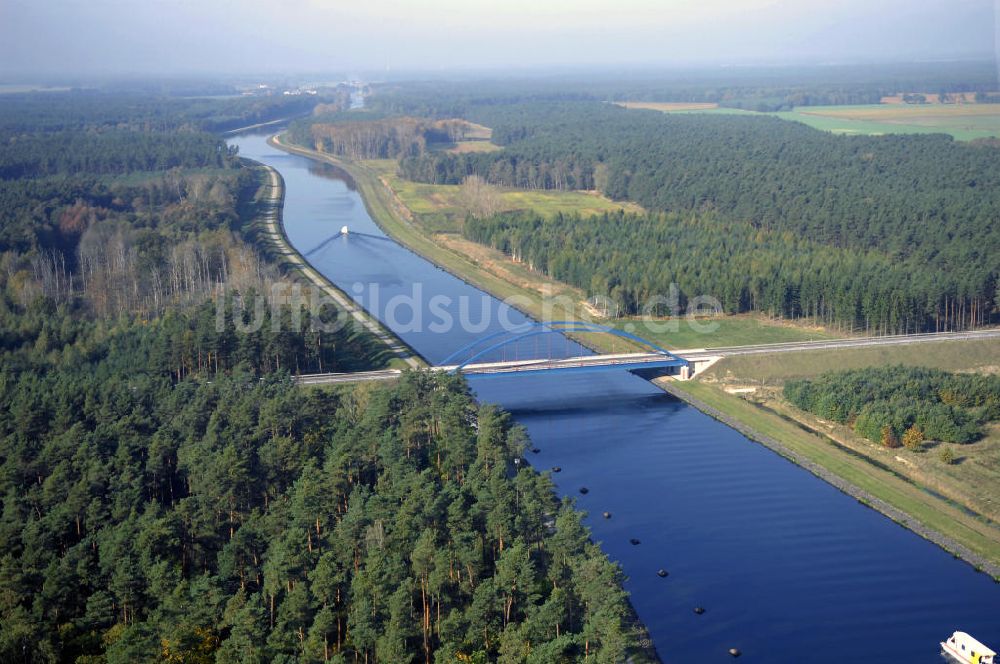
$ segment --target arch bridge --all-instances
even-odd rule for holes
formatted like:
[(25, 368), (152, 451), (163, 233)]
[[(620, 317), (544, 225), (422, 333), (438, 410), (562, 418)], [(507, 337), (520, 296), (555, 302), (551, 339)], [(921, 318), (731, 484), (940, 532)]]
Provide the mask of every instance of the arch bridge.
[[(619, 370), (667, 375), (678, 374), (686, 378), (691, 370), (690, 362), (650, 341), (631, 333), (607, 326), (578, 321), (527, 322), (515, 330), (504, 330), (481, 338), (457, 350), (432, 370), (481, 376), (535, 372), (585, 372)], [(561, 335), (568, 333), (595, 333), (611, 335), (625, 339), (648, 350), (617, 354), (593, 354), (562, 358), (543, 358), (485, 361), (509, 346), (516, 346), (526, 340), (547, 335)]]

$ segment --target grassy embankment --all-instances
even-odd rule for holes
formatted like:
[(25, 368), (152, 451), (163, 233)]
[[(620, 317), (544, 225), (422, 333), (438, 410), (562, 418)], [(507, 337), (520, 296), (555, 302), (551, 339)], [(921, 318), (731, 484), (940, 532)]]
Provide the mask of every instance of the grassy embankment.
[(894, 364), (932, 367), (952, 371), (1000, 371), (1000, 340), (982, 340), (789, 353), (778, 357), (750, 356), (725, 358), (693, 382), (672, 384), (672, 389), (685, 392), (759, 433), (775, 439), (789, 450), (825, 468), (859, 488), (916, 518), (919, 522), (1000, 566), (1000, 425), (990, 425), (984, 438), (972, 444), (953, 446), (959, 462), (948, 465), (939, 458), (933, 442), (923, 452), (883, 448), (855, 434), (849, 427), (825, 421), (794, 407), (782, 398), (781, 389), (787, 379), (812, 377), (827, 371)]

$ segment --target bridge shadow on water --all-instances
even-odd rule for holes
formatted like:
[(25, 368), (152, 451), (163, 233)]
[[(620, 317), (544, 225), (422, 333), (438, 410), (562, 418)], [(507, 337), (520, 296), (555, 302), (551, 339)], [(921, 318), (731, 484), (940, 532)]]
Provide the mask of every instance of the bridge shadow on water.
[(387, 242), (394, 242), (390, 238), (361, 232), (353, 231), (346, 233), (340, 231), (322, 241), (314, 247), (303, 253), (303, 256), (307, 258), (317, 253), (330, 245), (336, 240), (340, 238), (345, 238), (349, 241), (353, 238), (359, 238), (363, 241), (372, 240)]
[(680, 412), (686, 408), (685, 404), (667, 393), (657, 394), (578, 399), (574, 398), (570, 403), (565, 397), (554, 397), (549, 400), (532, 399), (532, 405), (517, 406), (507, 403), (505, 407), (515, 419), (547, 417), (560, 418), (585, 414), (589, 416), (632, 413), (636, 410), (657, 409), (661, 417), (667, 417)]
[[(469, 376), (469, 384), (483, 401), (499, 403), (517, 419), (554, 419), (601, 416), (619, 416), (655, 410), (658, 419), (668, 419), (688, 408), (685, 403), (648, 382), (623, 370), (619, 373), (613, 372), (598, 374), (558, 374), (540, 375), (520, 374), (486, 379)], [(600, 384), (595, 390), (595, 382)]]

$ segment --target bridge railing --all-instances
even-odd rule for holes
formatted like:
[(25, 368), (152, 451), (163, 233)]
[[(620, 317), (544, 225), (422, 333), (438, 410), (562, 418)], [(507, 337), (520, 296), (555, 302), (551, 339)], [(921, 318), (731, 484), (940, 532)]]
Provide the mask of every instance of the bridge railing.
[[(678, 357), (669, 351), (650, 341), (634, 334), (603, 325), (578, 321), (554, 321), (545, 323), (535, 322), (526, 324), (515, 330), (503, 330), (478, 339), (457, 350), (442, 361), (442, 366), (457, 363), (455, 371), (460, 373), (467, 365), (472, 364), (490, 354), (510, 345), (519, 343), (527, 339), (544, 335), (572, 333), (602, 333), (624, 338), (649, 348), (656, 353), (686, 364), (684, 359)], [(471, 354), (459, 363), (458, 360), (466, 354)]]

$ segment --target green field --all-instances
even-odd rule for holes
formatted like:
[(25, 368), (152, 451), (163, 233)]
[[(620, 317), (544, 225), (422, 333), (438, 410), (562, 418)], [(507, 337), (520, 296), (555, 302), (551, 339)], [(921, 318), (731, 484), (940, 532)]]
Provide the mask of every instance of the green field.
[(634, 334), (668, 349), (692, 349), (843, 338), (843, 335), (825, 329), (770, 319), (756, 315), (741, 315), (702, 319), (692, 321), (684, 317), (677, 319), (658, 319), (647, 321), (636, 319), (621, 319), (609, 323), (612, 327)]
[[(907, 105), (903, 104), (876, 104), (872, 105), (798, 107), (791, 111), (771, 113), (766, 114), (786, 120), (799, 122), (820, 130), (847, 135), (917, 134), (946, 133), (959, 140), (967, 141), (983, 138), (1000, 137), (1000, 104), (946, 104)], [(661, 109), (662, 112), (681, 113), (735, 114), (760, 114), (750, 111), (726, 108), (703, 110)]]
[(777, 117), (800, 122), (821, 130), (842, 134), (946, 133), (959, 140), (972, 140), (980, 138), (1000, 137), (1000, 105), (993, 104), (945, 105), (885, 105), (811, 107), (800, 107), (789, 112), (775, 113)]

